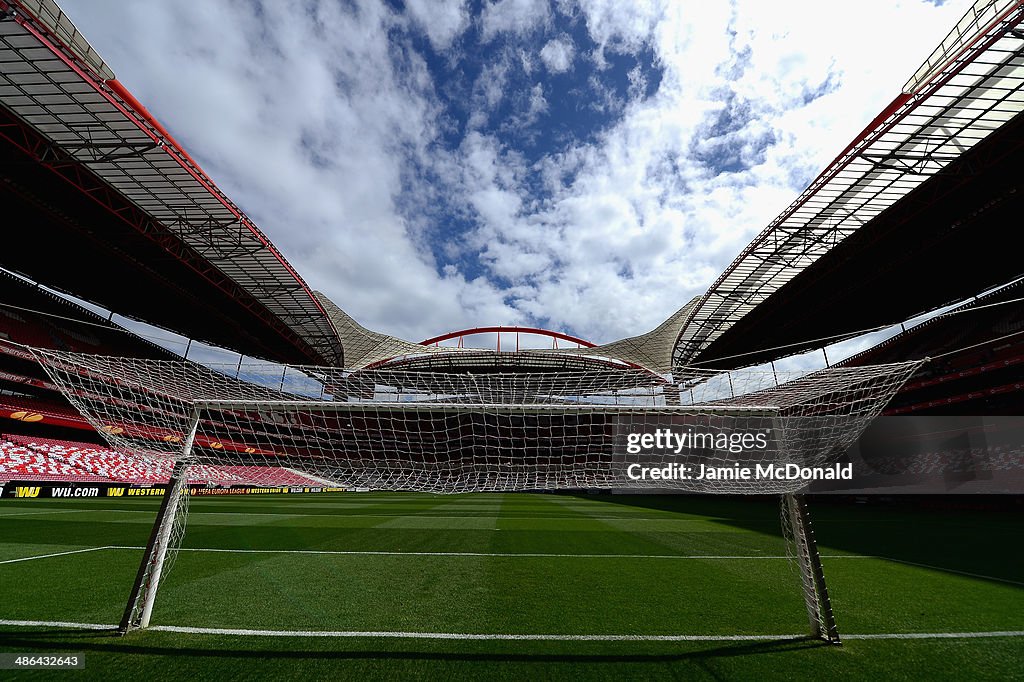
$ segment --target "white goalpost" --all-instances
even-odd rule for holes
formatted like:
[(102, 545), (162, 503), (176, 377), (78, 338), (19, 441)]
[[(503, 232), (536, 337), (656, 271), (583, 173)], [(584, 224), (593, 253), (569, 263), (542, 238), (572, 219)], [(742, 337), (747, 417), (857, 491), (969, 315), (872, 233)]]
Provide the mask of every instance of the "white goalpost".
[(287, 471), (346, 488), (441, 493), (583, 489), (645, 490), (782, 495), (783, 527), (800, 573), (813, 635), (837, 643), (839, 639), (805, 502), (799, 494), (808, 481), (785, 473), (823, 470), (834, 463), (918, 366), (919, 362), (806, 372), (744, 371), (721, 372), (684, 368), (663, 376), (638, 368), (476, 373), (267, 365), (213, 368), (189, 362), (146, 360), (33, 350), (50, 378), (115, 449), (156, 462), (174, 462), (169, 484), (121, 623), (122, 633), (149, 625), (158, 586), (185, 524), (187, 480), (213, 480), (225, 470), (256, 485), (272, 486)]

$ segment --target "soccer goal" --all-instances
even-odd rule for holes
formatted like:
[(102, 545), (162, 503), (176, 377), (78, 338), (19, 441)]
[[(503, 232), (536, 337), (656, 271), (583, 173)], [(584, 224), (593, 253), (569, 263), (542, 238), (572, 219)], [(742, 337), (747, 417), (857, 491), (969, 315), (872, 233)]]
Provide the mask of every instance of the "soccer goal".
[(185, 526), (188, 480), (214, 480), (227, 470), (255, 485), (273, 486), (290, 475), (349, 489), (443, 493), (585, 489), (780, 495), (786, 539), (800, 572), (812, 634), (836, 643), (839, 639), (806, 504), (799, 493), (816, 472), (824, 472), (856, 438), (918, 366), (919, 362), (807, 372), (743, 371), (721, 372), (682, 368), (667, 376), (629, 367), (600, 370), (467, 373), (268, 365), (209, 367), (189, 362), (159, 361), (34, 350), (50, 378), (115, 449), (173, 465), (168, 487), (121, 623), (123, 633), (149, 625), (158, 587)]

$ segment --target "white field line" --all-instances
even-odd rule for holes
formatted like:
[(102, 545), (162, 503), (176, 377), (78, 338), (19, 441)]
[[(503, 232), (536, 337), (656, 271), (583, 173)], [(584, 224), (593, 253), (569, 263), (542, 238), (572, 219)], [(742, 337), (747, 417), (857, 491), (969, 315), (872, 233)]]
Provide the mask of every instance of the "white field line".
[[(676, 560), (780, 560), (791, 558), (784, 555), (656, 555), (634, 554), (572, 554), (550, 553), (495, 553), (473, 552), (435, 552), (354, 550), (350, 551), (340, 550), (239, 549), (225, 548), (178, 548), (178, 552), (201, 552), (255, 554), (341, 555), (394, 556), (463, 557), (532, 558), (583, 558), (606, 559), (653, 559)], [(856, 559), (877, 558), (864, 555), (823, 555), (823, 558), (847, 558)], [(142, 546), (110, 546), (105, 549), (143, 550)]]
[[(227, 515), (231, 516), (238, 515), (301, 517), (322, 517), (351, 519), (374, 518), (402, 518), (411, 520), (428, 519), (463, 520), (491, 516), (495, 516), (500, 520), (546, 520), (562, 522), (569, 521), (673, 521), (677, 523), (709, 523), (710, 519), (694, 519), (667, 517), (636, 517), (622, 516), (590, 517), (539, 515), (535, 516), (525, 515), (506, 516), (495, 513), (452, 515), (424, 514), (411, 513), (377, 514), (366, 514), (355, 512), (350, 514), (283, 512), (207, 511), (194, 510), (189, 512), (190, 516), (196, 515), (213, 516)], [(153, 514), (153, 510), (141, 510)]]
[[(786, 560), (791, 558), (785, 555), (666, 555), (620, 554), (512, 553), (462, 552), (415, 552), (360, 550), (306, 550), (207, 548), (178, 548), (178, 552), (191, 552), (257, 554), (331, 555), (344, 556), (387, 556), (509, 558), (607, 559), (696, 560)], [(942, 567), (879, 556), (846, 554), (834, 555), (822, 554), (821, 559), (877, 559), (911, 566), (1004, 583), (1024, 587), (1024, 582)], [(144, 550), (143, 546), (102, 546), (97, 547), (0, 561), (0, 565), (94, 551), (107, 550)]]
[(980, 632), (956, 632), (934, 633), (860, 633), (841, 635), (841, 639), (860, 640), (883, 639), (943, 639), (1007, 637), (1024, 637), (1024, 631), (984, 631)]
[[(166, 625), (148, 627), (149, 631), (189, 634), (267, 637), (371, 638), (462, 640), (566, 641), (686, 642), (771, 641), (809, 639), (806, 634), (722, 635), (702, 635), (686, 634), (664, 635), (620, 634), (555, 634), (487, 633), (408, 632), (398, 631), (326, 631), (250, 629), (195, 627)], [(960, 639), (1011, 637), (1024, 637), (1024, 631), (978, 631), (972, 632), (893, 633), (846, 634), (841, 637), (847, 640), (887, 640)], [(61, 621), (0, 620), (0, 626), (27, 627), (56, 627), (98, 630), (114, 630), (117, 626), (110, 624), (82, 623)]]
[(78, 622), (54, 621), (20, 620), (10, 620), (0, 619), (0, 626), (29, 627), (57, 627), (77, 629), (102, 630), (112, 630), (117, 628), (117, 626), (110, 624), (84, 623)]
[(807, 639), (807, 635), (797, 634), (771, 635), (650, 635), (624, 634), (542, 634), (510, 633), (459, 633), (437, 632), (371, 631), (301, 631), (194, 627), (169, 625), (150, 627), (155, 631), (194, 634), (270, 637), (366, 638), (441, 640), (501, 640), (524, 641), (623, 641), (650, 642), (701, 641), (709, 642), (795, 640)]
[(47, 510), (18, 512), (8, 513), (0, 512), (0, 520), (10, 516), (38, 515), (43, 514), (76, 513), (87, 513), (91, 512), (104, 513), (143, 513), (153, 515), (157, 514), (154, 509), (145, 510), (123, 509), (92, 509), (88, 508), (84, 509), (52, 509)]
[[(634, 554), (576, 554), (554, 553), (496, 553), (474, 552), (416, 552), (361, 550), (310, 550), (274, 549), (196, 548), (177, 548), (178, 552), (231, 553), (244, 554), (338, 555), (343, 556), (385, 556), (519, 558), (618, 559), (693, 560), (785, 560), (791, 558), (784, 555), (656, 555)], [(143, 546), (101, 546), (96, 547), (0, 561), (0, 565), (79, 553), (106, 550), (145, 550)], [(839, 559), (869, 559), (874, 557), (863, 555), (822, 555), (822, 558)]]
[[(178, 552), (192, 552), (258, 554), (332, 555), (345, 556), (388, 556), (534, 558), (601, 559), (702, 560), (782, 560), (791, 558), (785, 555), (673, 555), (529, 553), (444, 552), (415, 552), (360, 550), (302, 550), (268, 549), (198, 548), (178, 548)], [(835, 555), (822, 554), (821, 559), (877, 559), (921, 568), (988, 580), (1024, 587), (1024, 582), (960, 570), (880, 556), (847, 554)], [(0, 565), (102, 550), (145, 550), (143, 546), (101, 546), (97, 547), (11, 559), (0, 561)]]
[[(700, 642), (797, 640), (808, 639), (808, 635), (803, 634), (761, 635), (687, 635), (585, 634), (534, 634), (478, 633), (412, 632), (384, 631), (293, 631), (190, 627), (180, 626), (153, 626), (150, 630), (195, 634), (284, 637), (392, 638), (403, 639), (482, 640), (543, 641), (618, 641), (663, 642), (694, 641)], [(879, 633), (844, 635), (844, 639), (912, 639), (951, 638), (1024, 637), (1024, 631), (997, 631), (991, 632), (931, 633)]]
[[(192, 509), (189, 516), (199, 515), (256, 516), (356, 518), (391, 518), (463, 520), (467, 518), (476, 518), (476, 515), (447, 515), (423, 513), (387, 513), (363, 514), (356, 511), (350, 514), (289, 512), (210, 511)], [(689, 523), (707, 523), (709, 519), (695, 518), (678, 518), (671, 515), (652, 517), (639, 517), (626, 514), (614, 516), (562, 516), (549, 515), (528, 515), (500, 516), (501, 519), (522, 520), (591, 521), (663, 521), (668, 520)], [(51, 511), (36, 511), (5, 513), (0, 510), (0, 517), (49, 513), (75, 513), (94, 512), (155, 514), (154, 509), (133, 509), (93, 508), (68, 510), (51, 508)], [(353, 510), (373, 505), (361, 504), (348, 507)]]
[(48, 558), (83, 553), (111, 549), (116, 549), (112, 546), (102, 546), (61, 552), (39, 555), (18, 558), (0, 561), (0, 565), (8, 564)]

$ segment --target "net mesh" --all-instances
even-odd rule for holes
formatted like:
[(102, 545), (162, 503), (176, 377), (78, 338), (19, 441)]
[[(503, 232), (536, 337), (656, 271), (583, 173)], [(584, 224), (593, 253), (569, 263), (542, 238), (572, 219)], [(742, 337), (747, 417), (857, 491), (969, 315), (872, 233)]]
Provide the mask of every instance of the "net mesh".
[(813, 635), (824, 638), (828, 637), (828, 625), (825, 612), (820, 601), (820, 595), (811, 570), (811, 552), (816, 551), (815, 546), (805, 535), (806, 529), (801, 527), (797, 507), (799, 503), (794, 495), (787, 494), (780, 497), (780, 519), (790, 569), (799, 576), (801, 583), (801, 592), (808, 615), (810, 630)]
[[(800, 372), (748, 370), (725, 372), (683, 368), (662, 376), (636, 367), (566, 371), (469, 373), (252, 364), (215, 367), (184, 361), (163, 361), (46, 351), (34, 351), (53, 381), (116, 450), (153, 461), (187, 461), (193, 476), (216, 480), (229, 471), (233, 480), (269, 486), (301, 483), (356, 488), (437, 492), (500, 491), (572, 488), (647, 488), (736, 493), (788, 492), (804, 486), (806, 481), (769, 477), (747, 481), (727, 476), (738, 467), (825, 466), (843, 452), (918, 366), (918, 362)], [(641, 469), (689, 467), (690, 477), (633, 479), (628, 473), (631, 462)], [(642, 448), (641, 434), (674, 433), (677, 439)], [(196, 418), (198, 422), (193, 448), (182, 447)], [(723, 475), (710, 478), (697, 476), (712, 468)], [(751, 446), (735, 445), (737, 435)]]
[(154, 536), (145, 552), (138, 577), (121, 623), (121, 631), (126, 632), (148, 624), (156, 592), (163, 583), (174, 564), (185, 533), (190, 497), (183, 486), (188, 477), (188, 463), (180, 462), (175, 466), (176, 475), (172, 477), (164, 502), (168, 510), (159, 514), (153, 532)]

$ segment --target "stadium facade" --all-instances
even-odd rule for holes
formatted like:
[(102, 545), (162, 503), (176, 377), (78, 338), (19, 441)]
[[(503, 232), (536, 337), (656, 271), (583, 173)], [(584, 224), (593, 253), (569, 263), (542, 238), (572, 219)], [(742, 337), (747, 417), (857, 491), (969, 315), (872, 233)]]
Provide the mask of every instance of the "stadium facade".
[(52, 0), (0, 0), (0, 192), (13, 215), (23, 216), (0, 253), (7, 307), (0, 308), (6, 341), (0, 340), (0, 415), (13, 418), (7, 431), (67, 436), (70, 427), (86, 441), (89, 428), (17, 344), (164, 359), (169, 354), (75, 304), (44, 292), (36, 283), (174, 332), (249, 356), (281, 363), (344, 367), (471, 371), (563, 371), (570, 368), (643, 369), (660, 376), (681, 365), (726, 369), (762, 364), (956, 304), (965, 309), (998, 300), (1003, 304), (984, 315), (956, 315), (906, 330), (881, 346), (843, 361), (847, 365), (944, 355), (942, 362), (925, 363), (893, 404), (901, 414), (948, 409), (1010, 413), (1021, 409), (1024, 342), (1016, 333), (1024, 310), (1011, 293), (1024, 272), (1011, 244), (1022, 206), (1019, 166), (1024, 148), (1023, 2), (979, 0), (889, 104), (728, 267), (705, 294), (687, 303), (653, 331), (599, 346), (503, 352), (423, 345), (366, 329), (306, 282), (282, 254), (130, 92)]
[[(122, 632), (148, 625), (165, 560), (180, 536), (185, 483), (357, 481), (369, 487), (433, 491), (550, 489), (612, 482), (617, 462), (603, 460), (624, 416), (688, 418), (808, 419), (775, 454), (806, 455), (806, 464), (820, 464), (842, 451), (902, 385), (894, 410), (913, 414), (941, 408), (1020, 410), (1023, 321), (1015, 286), (1024, 273), (1012, 244), (1021, 209), (1020, 166), (1024, 127), (1024, 1), (978, 0), (896, 97), (725, 270), (709, 289), (648, 333), (598, 346), (497, 352), (411, 342), (367, 329), (310, 286), (262, 232), (128, 90), (52, 0), (0, 0), (0, 195), (19, 220), (0, 256), (7, 301), (0, 301), (0, 412), (17, 432), (0, 439), (0, 470), (113, 480), (147, 476), (170, 481), (121, 623)], [(681, 405), (685, 392), (714, 385), (716, 372), (768, 362), (956, 304), (955, 313), (909, 330), (833, 370), (738, 391), (727, 372), (714, 394)], [(276, 390), (242, 377), (184, 362), (37, 284), (195, 339), (285, 365)], [(834, 643), (839, 640), (805, 503), (793, 484), (751, 490), (783, 494), (783, 518), (797, 558), (812, 632)], [(117, 450), (102, 451), (38, 434), (94, 428)], [(307, 401), (286, 389), (288, 364), (319, 385), (320, 397)], [(124, 452), (138, 453), (142, 464), (130, 470)], [(963, 268), (965, 258), (981, 261), (985, 267)], [(941, 362), (905, 362), (941, 354)], [(866, 366), (884, 358), (901, 364)]]

